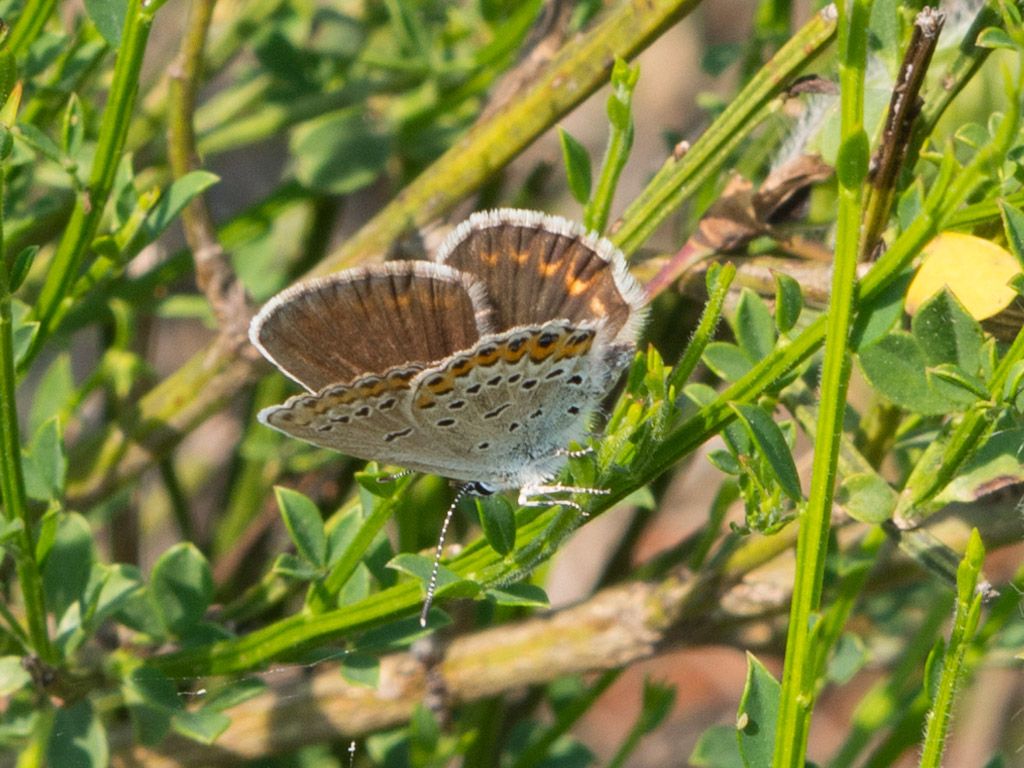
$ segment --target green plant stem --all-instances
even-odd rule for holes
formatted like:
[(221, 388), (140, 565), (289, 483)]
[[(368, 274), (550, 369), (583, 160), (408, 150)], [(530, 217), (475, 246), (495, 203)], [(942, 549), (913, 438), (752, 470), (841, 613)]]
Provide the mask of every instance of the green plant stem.
[(731, 263), (725, 263), (718, 272), (714, 284), (708, 286), (709, 296), (694, 332), (681, 357), (674, 367), (667, 380), (667, 387), (678, 390), (687, 382), (700, 361), (707, 346), (714, 337), (714, 332), (719, 323), (728, 292), (736, 274), (736, 266)]
[(917, 629), (910, 638), (900, 658), (888, 676), (876, 683), (862, 698), (850, 718), (851, 728), (841, 748), (829, 764), (829, 768), (851, 768), (859, 756), (877, 736), (883, 728), (891, 728), (896, 722), (910, 687), (920, 685), (925, 661), (934, 646), (934, 638), (948, 619), (951, 600), (938, 598), (928, 605), (926, 614)]
[(143, 7), (143, 0), (130, 0), (126, 13), (124, 30), (115, 66), (112, 83), (99, 131), (92, 170), (84, 194), (79, 197), (49, 267), (33, 311), (34, 319), (39, 320), (40, 326), (22, 366), (26, 369), (52, 331), (55, 318), (78, 275), (78, 271), (96, 233), (105, 210), (123, 150), (137, 93), (139, 73), (157, 3)]
[(598, 232), (605, 232), (613, 197), (622, 171), (628, 159), (632, 145), (634, 132), (631, 105), (633, 91), (639, 76), (639, 66), (630, 67), (623, 62), (617, 62), (612, 77), (612, 93), (609, 97), (607, 108), (610, 133), (597, 184), (584, 209), (584, 224), (588, 229)]
[[(42, 660), (52, 663), (56, 658), (48, 635), (45, 600), (41, 575), (36, 558), (33, 530), (34, 520), (26, 501), (16, 397), (17, 379), (14, 360), (13, 331), (13, 315), (11, 301), (9, 263), (3, 247), (2, 219), (0, 219), (0, 494), (5, 518), (20, 525), (16, 555), (16, 568), (21, 589), (32, 647)], [(0, 168), (0, 209), (4, 196), (4, 171)]]
[(789, 621), (773, 760), (775, 768), (800, 768), (804, 764), (817, 678), (814, 617), (819, 610), (847, 389), (850, 359), (847, 347), (855, 301), (856, 271), (860, 240), (861, 203), (868, 159), (868, 140), (863, 125), (864, 76), (867, 48), (867, 25), (872, 0), (854, 0), (849, 6), (839, 3), (841, 134), (837, 173), (839, 184), (837, 235), (830, 304), (828, 308), (824, 359), (810, 493), (806, 507), (800, 516), (795, 578)]
[(17, 56), (23, 56), (42, 30), (53, 11), (57, 0), (27, 0), (12, 28), (6, 42), (7, 49)]
[(920, 768), (939, 768), (952, 714), (952, 706), (958, 684), (965, 670), (964, 659), (978, 626), (981, 611), (982, 595), (977, 589), (978, 578), (984, 558), (984, 548), (976, 528), (972, 531), (965, 555), (958, 572), (957, 597), (950, 639), (943, 656), (942, 671), (931, 708), (926, 718), (926, 731), (920, 764)]

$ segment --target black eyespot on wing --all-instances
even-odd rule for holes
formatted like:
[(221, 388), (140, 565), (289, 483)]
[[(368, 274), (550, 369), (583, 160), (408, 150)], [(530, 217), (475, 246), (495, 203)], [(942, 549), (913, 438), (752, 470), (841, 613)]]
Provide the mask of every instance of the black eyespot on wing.
[(520, 428), (521, 424), (517, 422), (514, 422), (509, 425), (508, 430), (510, 433), (515, 431)]
[(438, 420), (435, 422), (436, 426), (441, 427), (448, 427), (453, 425), (456, 423), (456, 419), (448, 417)]
[(538, 409), (534, 411), (534, 412), (530, 414), (530, 418), (533, 419), (537, 418), (543, 415), (543, 409)]
[(468, 387), (465, 390), (467, 394), (475, 394), (479, 392), (481, 388), (481, 384), (478, 383)]
[(409, 435), (413, 432), (413, 428), (410, 427), (403, 430), (387, 433), (384, 437), (384, 441), (388, 443), (392, 442), (396, 439)]
[(545, 380), (549, 380), (557, 378), (563, 375), (565, 372), (563, 368), (556, 368), (544, 376)]
[(581, 375), (577, 374), (567, 380), (568, 383), (574, 385), (580, 385), (583, 383), (583, 379)]
[(458, 410), (464, 407), (467, 403), (463, 400), (457, 400), (448, 404), (448, 408), (451, 410)]
[(498, 386), (502, 381), (504, 377), (500, 376), (495, 376), (488, 380), (487, 380), (486, 384), (489, 386)]
[(389, 398), (378, 405), (378, 410), (385, 411), (389, 410), (395, 406), (397, 402), (396, 398)]
[(478, 450), (485, 450), (489, 448), (491, 443), (487, 442), (482, 442), (477, 444), (477, 446), (476, 446)]
[(364, 405), (354, 412), (357, 417), (365, 417), (369, 416), (371, 411), (369, 407)]
[(498, 416), (505, 410), (510, 407), (511, 407), (511, 403), (504, 403), (504, 404), (484, 414), (483, 418), (486, 419), (496, 418)]
[(576, 406), (571, 406), (567, 409), (567, 413), (568, 413), (572, 415), (578, 415), (580, 412), (580, 408)]
[(522, 378), (521, 374), (516, 373), (509, 376), (507, 380), (507, 384), (515, 384)]
[(522, 383), (521, 388), (525, 390), (530, 390), (537, 386), (539, 380), (533, 379), (528, 379)]
[(543, 349), (549, 347), (556, 342), (558, 338), (558, 334), (546, 332), (537, 337), (537, 346)]

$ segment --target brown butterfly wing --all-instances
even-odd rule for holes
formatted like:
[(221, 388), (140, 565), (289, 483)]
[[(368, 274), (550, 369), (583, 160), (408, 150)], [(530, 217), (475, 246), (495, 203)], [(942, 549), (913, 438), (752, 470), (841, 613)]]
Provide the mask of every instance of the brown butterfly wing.
[(492, 327), (491, 312), (482, 283), (447, 266), (424, 262), (395, 262), (355, 269), (297, 284), (273, 298), (251, 322), (250, 339), (270, 361), (312, 393), (332, 384), (351, 382), (360, 376), (414, 363), (428, 364), (471, 346)]
[(496, 331), (558, 319), (579, 323), (603, 320), (611, 342), (622, 344), (633, 344), (642, 322), (643, 292), (627, 270), (623, 256), (610, 242), (565, 219), (532, 211), (500, 209), (474, 215), (454, 230), (438, 251), (437, 261), (472, 275), (483, 282), (494, 304)]

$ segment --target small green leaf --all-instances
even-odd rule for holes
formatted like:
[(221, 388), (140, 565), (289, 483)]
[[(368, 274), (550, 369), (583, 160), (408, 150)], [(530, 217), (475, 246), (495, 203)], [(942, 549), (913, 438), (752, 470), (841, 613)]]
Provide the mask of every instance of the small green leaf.
[(871, 300), (858, 306), (858, 312), (851, 331), (851, 347), (859, 351), (891, 331), (903, 315), (904, 300), (907, 289), (914, 274), (908, 271), (895, 280)]
[(827, 676), (830, 681), (840, 685), (845, 685), (861, 670), (870, 659), (870, 655), (864, 644), (857, 636), (850, 633), (843, 633), (837, 642), (832, 655), (828, 663)]
[(16, 365), (21, 363), (29, 349), (39, 328), (39, 321), (29, 321), (30, 309), (22, 302), (12, 298), (11, 302), (13, 318), (13, 340), (14, 360)]
[(770, 354), (774, 347), (776, 338), (776, 330), (771, 313), (766, 303), (754, 291), (744, 288), (738, 301), (734, 322), (734, 331), (738, 345), (752, 362), (757, 362)]
[(731, 382), (737, 381), (752, 369), (752, 361), (739, 347), (732, 343), (715, 341), (707, 344), (702, 357), (703, 362), (713, 373), (724, 381)]
[(925, 355), (929, 365), (954, 364), (970, 375), (976, 373), (980, 367), (983, 336), (980, 326), (967, 312), (959, 301), (947, 290), (942, 290), (919, 308), (912, 321), (912, 331)]
[(104, 39), (114, 48), (119, 47), (127, 11), (128, 0), (85, 0), (85, 6), (86, 12)]
[(301, 493), (278, 486), (275, 491), (278, 506), (290, 536), (300, 556), (318, 568), (324, 567), (326, 563), (327, 543), (323, 520), (319, 510), (313, 502)]
[(17, 66), (15, 57), (11, 51), (6, 48), (0, 51), (0, 107), (6, 104), (17, 82), (18, 76)]
[(43, 565), (43, 575), (48, 607), (58, 616), (62, 615), (72, 603), (80, 599), (87, 584), (95, 557), (93, 533), (86, 519), (76, 512), (57, 516), (57, 529)]
[(150, 589), (161, 619), (165, 627), (179, 636), (184, 634), (201, 620), (213, 596), (213, 581), (209, 565), (199, 550), (190, 542), (183, 542), (171, 547), (158, 559), (151, 573)]
[(702, 733), (689, 757), (689, 764), (697, 768), (750, 768), (744, 761), (737, 742), (737, 733), (735, 727), (724, 725), (715, 725), (707, 729)]
[(35, 389), (29, 414), (29, 429), (35, 435), (46, 421), (65, 412), (76, 391), (72, 371), (70, 353), (62, 352), (57, 355), (44, 373)]
[(121, 691), (130, 716), (136, 740), (145, 745), (156, 745), (164, 739), (170, 729), (172, 717), (183, 709), (174, 684), (167, 677), (158, 671), (136, 665), (122, 680)]
[(967, 374), (956, 365), (944, 364), (930, 368), (930, 372), (934, 378), (948, 384), (952, 385), (977, 399), (984, 400), (989, 399), (990, 394), (987, 389), (985, 383), (981, 378)]
[(928, 370), (928, 362), (916, 338), (906, 332), (898, 331), (886, 335), (860, 350), (858, 357), (865, 376), (874, 388), (894, 404), (923, 415), (939, 415), (962, 410), (974, 402), (975, 398), (957, 387), (933, 378)]
[(144, 226), (149, 243), (162, 234), (187, 204), (204, 191), (220, 181), (220, 177), (207, 171), (195, 170), (177, 179), (166, 189), (157, 202), (147, 214)]
[(483, 499), (476, 499), (476, 508), (483, 531), (489, 545), (500, 555), (507, 555), (515, 549), (516, 533), (515, 511), (507, 499), (503, 496), (496, 495)]
[(31, 682), (31, 676), (22, 664), (22, 657), (10, 655), (0, 657), (0, 696), (6, 697), (10, 696)]
[[(451, 597), (475, 597), (480, 591), (480, 586), (475, 582), (460, 577), (442, 565), (438, 570), (436, 596), (444, 595)], [(386, 566), (417, 578), (423, 583), (424, 589), (429, 582), (434, 562), (429, 558), (409, 553), (401, 553), (390, 560)]]
[(785, 273), (775, 272), (776, 290), (775, 323), (779, 333), (786, 333), (794, 327), (803, 308), (803, 298), (800, 283)]
[(673, 686), (660, 684), (649, 680), (645, 680), (643, 689), (642, 702), (642, 712), (638, 725), (641, 733), (650, 733), (660, 725), (670, 713), (676, 697), (676, 690)]
[(85, 132), (84, 117), (77, 94), (71, 93), (63, 116), (61, 134), (61, 147), (65, 156), (69, 158), (76, 158), (81, 150)]
[(731, 452), (724, 450), (712, 450), (707, 455), (710, 463), (722, 472), (726, 474), (737, 476), (742, 475), (743, 469), (736, 458)]
[(586, 148), (566, 131), (559, 126), (559, 134), (569, 189), (575, 199), (581, 204), (585, 204), (591, 196), (592, 174), (590, 158)]
[(897, 206), (897, 220), (901, 231), (907, 229), (913, 221), (921, 212), (923, 208), (924, 196), (923, 184), (921, 179), (915, 179), (900, 196)]
[(22, 285), (30, 270), (39, 249), (39, 245), (29, 245), (22, 249), (15, 258), (12, 264), (9, 279), (9, 289), (12, 293), (18, 290)]
[(616, 57), (613, 67), (611, 77), (612, 92), (608, 100), (606, 109), (610, 123), (615, 130), (622, 132), (630, 132), (632, 128), (631, 101), (633, 92), (638, 81), (640, 72), (639, 65), (631, 66), (626, 60)]
[(1009, 248), (1024, 269), (1024, 212), (1004, 201), (1000, 201), (1000, 209)]
[(391, 141), (367, 121), (365, 111), (361, 108), (342, 110), (316, 119), (295, 129), (290, 143), (292, 154), (296, 159), (295, 177), (305, 186), (318, 191), (339, 195), (348, 194), (369, 185), (381, 175), (390, 153)]
[(176, 713), (173, 717), (171, 723), (174, 731), (187, 738), (200, 743), (210, 745), (230, 726), (231, 720), (228, 716), (218, 711), (204, 707), (198, 710), (187, 710)]
[(375, 656), (356, 653), (349, 653), (342, 657), (341, 664), (341, 674), (348, 682), (374, 689), (379, 686), (380, 666), (380, 660)]
[(732, 404), (733, 409), (746, 427), (749, 434), (766, 460), (774, 476), (782, 489), (791, 500), (798, 504), (803, 499), (798, 473), (790, 450), (782, 431), (768, 413), (760, 407), (748, 404)]
[(537, 585), (526, 583), (518, 583), (496, 588), (488, 589), (486, 593), (487, 599), (498, 605), (547, 609), (550, 605), (550, 601), (545, 591)]
[(355, 478), (361, 487), (374, 496), (381, 498), (391, 498), (400, 486), (398, 482), (401, 478), (394, 473), (378, 470), (376, 463), (371, 462), (366, 469), (355, 474)]
[(860, 473), (847, 476), (843, 481), (836, 495), (836, 502), (854, 519), (865, 523), (878, 524), (890, 519), (897, 500), (897, 494), (879, 475), (872, 473)]
[(1002, 29), (995, 27), (989, 27), (982, 30), (977, 37), (975, 43), (979, 48), (994, 49), (1004, 49), (1014, 51), (1018, 48), (1012, 38)]
[(781, 686), (761, 663), (752, 654), (747, 653), (748, 664), (746, 681), (739, 705), (737, 735), (740, 752), (745, 764), (749, 766), (771, 766), (772, 760)]
[(65, 482), (67, 463), (59, 420), (54, 416), (42, 424), (34, 435), (28, 449), (23, 456), (25, 489), (28, 497), (41, 501), (59, 500), (62, 496)]
[(83, 698), (69, 707), (56, 708), (46, 750), (46, 764), (50, 766), (74, 766), (74, 768), (105, 768), (109, 761), (109, 750), (106, 733), (102, 722), (88, 698)]
[(99, 621), (108, 616), (120, 610), (135, 595), (140, 593), (143, 587), (138, 568), (134, 566), (120, 563), (111, 565), (96, 563), (93, 567), (101, 569), (104, 573), (104, 578), (94, 611), (93, 622)]
[(289, 553), (280, 553), (276, 558), (272, 567), (272, 572), (282, 576), (300, 581), (312, 581), (322, 575), (322, 570), (311, 565), (308, 560)]

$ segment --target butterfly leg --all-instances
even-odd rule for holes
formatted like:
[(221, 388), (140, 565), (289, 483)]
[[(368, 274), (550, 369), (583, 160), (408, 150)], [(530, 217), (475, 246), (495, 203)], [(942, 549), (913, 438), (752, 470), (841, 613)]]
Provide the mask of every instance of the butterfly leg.
[(554, 498), (555, 494), (575, 494), (606, 495), (611, 492), (606, 489), (571, 486), (555, 484), (525, 487), (521, 490), (518, 500), (519, 506), (534, 507), (557, 505), (568, 507), (576, 510), (585, 517), (590, 515), (582, 506), (571, 499), (563, 498)]
[(560, 449), (554, 453), (557, 456), (564, 456), (570, 458), (580, 458), (594, 454), (595, 452), (594, 448), (589, 446), (574, 450), (568, 449)]
[(381, 475), (376, 478), (377, 482), (381, 484), (396, 482), (401, 479), (414, 474), (414, 470), (405, 469), (398, 472)]

